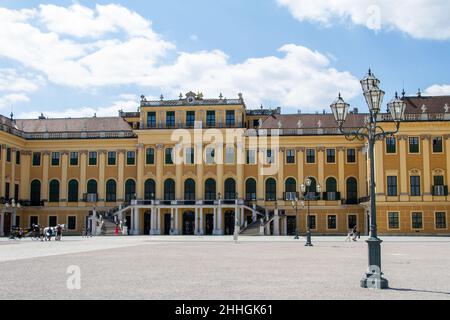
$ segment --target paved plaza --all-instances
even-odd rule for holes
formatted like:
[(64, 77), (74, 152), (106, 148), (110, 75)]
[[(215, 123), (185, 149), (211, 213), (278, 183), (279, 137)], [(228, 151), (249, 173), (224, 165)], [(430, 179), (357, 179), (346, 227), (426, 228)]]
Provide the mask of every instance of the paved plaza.
[[(383, 239), (383, 269), (392, 289), (383, 292), (359, 288), (359, 281), (367, 265), (367, 246), (365, 242), (345, 242), (343, 237), (314, 237), (314, 248), (304, 247), (304, 239), (296, 240), (291, 237), (243, 237), (236, 243), (229, 237), (111, 237), (84, 239), (79, 237), (65, 237), (62, 242), (34, 242), (29, 239), (16, 241), (0, 238), (0, 299), (193, 299), (276, 299), (450, 299), (450, 238), (409, 238), (391, 237)], [(81, 289), (69, 290), (67, 284), (69, 266), (76, 266), (81, 272)]]

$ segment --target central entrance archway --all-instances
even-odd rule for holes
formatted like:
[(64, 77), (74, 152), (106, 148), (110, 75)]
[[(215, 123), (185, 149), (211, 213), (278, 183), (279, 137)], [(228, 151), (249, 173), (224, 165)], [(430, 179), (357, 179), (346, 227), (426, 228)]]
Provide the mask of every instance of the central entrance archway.
[(183, 235), (195, 235), (195, 213), (191, 211), (188, 211), (183, 214)]
[(146, 212), (144, 215), (144, 235), (150, 235), (151, 225), (151, 214), (150, 212)]
[(235, 213), (232, 211), (229, 211), (225, 212), (225, 217), (224, 222), (225, 226), (224, 234), (227, 235), (232, 235), (234, 234), (235, 224)]

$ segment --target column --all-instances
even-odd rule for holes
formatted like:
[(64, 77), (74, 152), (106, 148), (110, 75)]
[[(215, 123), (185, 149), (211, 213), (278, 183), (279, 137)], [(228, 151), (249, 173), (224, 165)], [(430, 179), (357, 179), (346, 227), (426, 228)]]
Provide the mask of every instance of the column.
[(10, 196), (11, 198), (15, 198), (16, 197), (15, 192), (15, 180), (16, 174), (15, 170), (16, 166), (16, 153), (17, 149), (13, 148), (11, 150), (11, 170), (10, 189)]
[[(265, 235), (271, 235), (270, 228), (270, 223), (266, 223), (265, 228)], [(266, 208), (266, 212), (265, 214), (266, 218), (265, 218), (267, 222), (269, 215), (268, 211)]]
[(64, 151), (62, 152), (61, 163), (61, 182), (60, 186), (61, 190), (60, 197), (60, 206), (65, 206), (64, 202), (67, 202), (68, 198), (67, 187), (68, 167), (68, 163), (69, 153), (68, 151)]
[(204, 230), (203, 215), (203, 208), (199, 208), (198, 210), (200, 211), (200, 234), (203, 235), (204, 235)]
[(156, 147), (156, 199), (160, 201), (163, 197), (163, 178), (164, 158), (163, 154), (164, 146), (165, 145), (160, 144), (159, 143)]
[(196, 207), (195, 210), (195, 234), (198, 235), (199, 227), (199, 208)]
[(50, 152), (46, 150), (43, 154), (43, 159), (42, 166), (43, 170), (42, 181), (42, 196), (41, 194), (42, 200), (48, 201), (48, 190), (49, 180), (48, 182), (49, 176), (49, 172), (48, 174), (49, 166), (49, 160)]
[(223, 235), (224, 233), (222, 221), (223, 211), (221, 206), (220, 205), (217, 211), (217, 234), (219, 235)]
[(322, 186), (324, 186), (324, 172), (325, 154), (325, 148), (323, 147), (319, 147), (318, 149), (317, 147), (318, 159), (318, 179), (317, 183)]
[(124, 182), (125, 176), (124, 178), (125, 162), (125, 157), (126, 151), (124, 150), (119, 150), (118, 153), (118, 173), (117, 194), (117, 201), (119, 202), (123, 202), (125, 201)]
[(139, 235), (141, 234), (140, 229), (140, 212), (139, 208), (135, 208), (137, 207), (133, 208), (134, 212), (135, 222), (135, 228), (134, 226), (135, 231), (135, 235)]
[(236, 162), (237, 170), (236, 168), (237, 176), (237, 191), (239, 198), (244, 199), (245, 199), (244, 180), (244, 166), (245, 160), (244, 147), (242, 143), (238, 143), (237, 146), (236, 158)]
[(263, 149), (258, 149), (256, 153), (256, 158), (258, 167), (257, 188), (257, 201), (263, 201), (265, 200), (264, 191), (264, 179), (265, 177), (261, 174), (263, 174), (264, 158), (264, 153), (267, 152)]
[(5, 197), (5, 185), (6, 167), (6, 152), (7, 146), (5, 145), (1, 145), (1, 167), (0, 186), (0, 197)]
[(30, 178), (31, 156), (31, 151), (22, 151), (21, 154), (21, 164), (20, 171), (21, 169), (20, 178), (20, 198), (23, 200), (29, 200), (30, 193), (29, 189), (30, 185)]
[[(338, 192), (340, 192), (342, 197), (345, 190), (345, 148), (341, 147), (339, 147), (338, 149), (337, 147), (338, 157)], [(327, 191), (325, 186), (322, 190)], [(357, 185), (359, 185), (363, 184), (361, 180), (359, 184)]]
[(171, 217), (170, 226), (170, 234), (173, 235), (174, 235), (175, 231), (175, 221), (174, 210), (172, 207), (170, 210)]
[(204, 172), (203, 163), (203, 147), (202, 143), (198, 143), (195, 147), (195, 152), (196, 168), (197, 178), (196, 191), (197, 195), (196, 196), (197, 200), (201, 200), (204, 199), (204, 191), (203, 193), (204, 187), (203, 176)]
[[(446, 164), (447, 180), (446, 185), (450, 185), (450, 155), (449, 157), (450, 151), (450, 135), (446, 135), (445, 138), (446, 142), (446, 146), (445, 153), (447, 155), (446, 160)], [(447, 199), (447, 201), (450, 201), (450, 194)]]
[(158, 233), (155, 233), (161, 235), (161, 215), (160, 208), (157, 208), (157, 228), (156, 232)]
[(400, 178), (399, 176), (400, 184), (400, 201), (409, 201), (408, 189), (407, 184), (408, 177), (407, 172), (407, 148), (406, 143), (408, 138), (405, 136), (398, 136), (400, 148), (399, 147), (400, 165)]
[(130, 224), (130, 228), (129, 233), (132, 235), (136, 234), (135, 233), (135, 213), (134, 208), (131, 209)]
[(283, 218), (283, 235), (287, 235), (287, 218), (285, 218), (287, 217)]
[(430, 146), (430, 142), (431, 136), (427, 135), (425, 135), (421, 137), (423, 142), (423, 150), (422, 154), (423, 160), (423, 166), (424, 188), (424, 201), (432, 201), (431, 185), (432, 185), (431, 177), (430, 160), (430, 155), (431, 151)]
[(99, 153), (99, 172), (98, 193), (98, 201), (103, 203), (106, 199), (105, 184), (105, 177), (106, 159), (107, 151), (103, 150), (99, 150), (98, 155)]
[(145, 175), (144, 171), (145, 161), (145, 149), (144, 144), (139, 144), (135, 147), (137, 147), (137, 184), (136, 188), (137, 198), (139, 200), (143, 200), (144, 198), (144, 179)]
[(82, 200), (83, 195), (87, 192), (86, 179), (87, 158), (88, 151), (81, 151), (80, 154), (80, 174), (79, 185), (81, 198)]
[(278, 148), (276, 157), (277, 157), (278, 172), (277, 183), (277, 199), (283, 199), (284, 185), (284, 148)]
[(273, 229), (274, 231), (274, 236), (279, 236), (280, 234), (280, 226), (279, 221), (280, 223), (279, 210), (277, 209), (275, 209), (274, 227)]
[(174, 232), (175, 230), (175, 235), (179, 235), (180, 234), (179, 225), (179, 208), (175, 208), (174, 210), (175, 214), (175, 228)]
[(176, 186), (175, 199), (178, 200), (182, 200), (184, 199), (184, 195), (182, 194), (183, 178), (182, 180), (183, 174), (183, 170), (184, 164), (183, 166), (184, 161), (183, 158), (184, 156), (182, 152), (182, 154), (179, 163), (176, 163), (176, 179), (175, 188)]
[(301, 147), (296, 149), (297, 153), (297, 176), (298, 180), (297, 181), (298, 189), (301, 184), (303, 184), (304, 180), (304, 156), (305, 148)]
[(361, 148), (357, 148), (358, 155), (358, 159), (359, 175), (360, 183), (358, 184), (359, 188), (359, 197), (363, 198), (364, 197), (368, 196), (367, 191), (367, 172), (368, 168), (367, 166), (367, 162), (365, 158), (364, 148), (362, 146)]
[(157, 211), (154, 207), (152, 208), (151, 209), (151, 229), (150, 233), (151, 235), (155, 235), (157, 234), (156, 229), (157, 231)]

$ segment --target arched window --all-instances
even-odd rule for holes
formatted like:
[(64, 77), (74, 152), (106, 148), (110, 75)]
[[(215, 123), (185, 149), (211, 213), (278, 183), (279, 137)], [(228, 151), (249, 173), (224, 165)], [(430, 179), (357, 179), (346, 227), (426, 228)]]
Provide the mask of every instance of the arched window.
[(111, 179), (107, 181), (106, 186), (106, 202), (116, 202), (117, 200), (116, 192), (117, 188), (117, 185), (115, 180)]
[(331, 177), (326, 180), (326, 190), (328, 193), (331, 192), (337, 192), (337, 182), (335, 178)]
[(296, 180), (293, 178), (288, 178), (285, 183), (285, 200), (288, 201), (292, 201), (296, 199), (297, 197), (297, 189)]
[(49, 184), (49, 202), (59, 202), (60, 198), (60, 185), (58, 180), (51, 180)]
[(336, 200), (340, 200), (340, 196), (337, 192), (337, 182), (335, 178), (331, 177), (326, 180), (326, 193), (324, 194), (325, 198), (324, 200), (334, 201)]
[(227, 200), (235, 200), (236, 198), (236, 183), (234, 179), (230, 178), (225, 181), (225, 189), (224, 187), (225, 192), (224, 199)]
[(196, 190), (195, 181), (192, 179), (187, 179), (184, 184), (184, 199), (188, 201), (195, 201), (196, 195)]
[(209, 179), (205, 181), (205, 200), (216, 200), (216, 181), (213, 179)]
[(347, 179), (347, 204), (357, 204), (358, 202), (358, 189), (357, 180), (354, 178), (352, 177)]
[(97, 194), (97, 181), (92, 179), (87, 182), (87, 193), (90, 194)]
[(246, 181), (246, 200), (251, 201), (257, 200), (255, 199), (257, 198), (256, 191), (256, 183), (255, 179), (251, 178)]
[(78, 181), (76, 180), (70, 180), (68, 184), (68, 202), (72, 202), (71, 203), (80, 201), (79, 200), (78, 189)]
[(34, 206), (40, 206), (41, 196), (41, 182), (38, 180), (34, 180), (31, 182), (30, 191), (30, 197), (31, 205)]
[(164, 183), (164, 200), (171, 201), (175, 200), (175, 181), (172, 179), (167, 179)]
[(276, 180), (272, 178), (270, 178), (266, 180), (265, 189), (266, 201), (276, 201)]
[(307, 178), (311, 180), (311, 184), (309, 187), (305, 187), (307, 188), (306, 196), (311, 200), (316, 200), (317, 198), (317, 183), (315, 178), (313, 177), (309, 177)]
[(155, 193), (156, 187), (155, 182), (153, 179), (149, 179), (145, 182), (144, 199), (147, 200), (155, 200)]
[(125, 201), (128, 202), (135, 198), (136, 188), (136, 184), (134, 180), (130, 179), (126, 181), (125, 188)]

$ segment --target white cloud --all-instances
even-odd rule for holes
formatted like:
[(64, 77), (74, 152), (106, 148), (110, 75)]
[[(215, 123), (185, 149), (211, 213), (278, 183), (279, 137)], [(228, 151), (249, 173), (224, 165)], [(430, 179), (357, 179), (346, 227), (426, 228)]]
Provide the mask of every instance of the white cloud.
[(0, 109), (14, 106), (14, 104), (26, 102), (30, 101), (30, 100), (28, 96), (24, 94), (14, 93), (10, 93), (12, 94), (7, 94), (0, 96)]
[[(69, 118), (92, 117), (95, 115), (98, 117), (114, 117), (118, 115), (118, 111), (122, 110), (126, 112), (136, 111), (139, 104), (139, 100), (137, 96), (130, 94), (122, 94), (117, 97), (117, 99), (107, 106), (97, 107), (91, 107), (87, 106), (79, 108), (70, 108), (60, 111), (51, 110), (43, 111), (44, 116), (50, 118)], [(39, 117), (42, 112), (33, 111), (31, 112), (23, 112), (19, 114), (16, 118), (23, 119), (35, 119)]]
[(316, 22), (326, 25), (331, 25), (336, 22), (344, 22), (349, 21), (356, 25), (365, 26), (372, 30), (385, 29), (395, 29), (405, 33), (414, 38), (421, 39), (446, 40), (450, 39), (450, 21), (448, 18), (448, 12), (450, 12), (450, 1), (446, 0), (398, 0), (394, 1), (390, 0), (276, 0), (281, 5), (287, 7), (295, 18), (301, 21), (307, 21)]
[(37, 91), (44, 82), (42, 77), (30, 74), (20, 75), (15, 69), (9, 68), (0, 69), (0, 91), (19, 92), (32, 92)]
[[(32, 70), (44, 74), (50, 82), (60, 85), (91, 90), (109, 86), (134, 85), (162, 92), (167, 98), (178, 97), (178, 92), (203, 91), (206, 97), (217, 96), (222, 93), (229, 98), (237, 97), (237, 92), (242, 92), (249, 108), (256, 107), (265, 100), (293, 109), (300, 108), (308, 112), (328, 105), (340, 90), (349, 100), (359, 92), (358, 80), (348, 72), (339, 71), (332, 67), (329, 54), (323, 54), (299, 45), (289, 44), (280, 48), (277, 55), (248, 59), (240, 63), (230, 63), (228, 56), (220, 50), (174, 53), (175, 45), (154, 32), (150, 21), (120, 5), (98, 5), (91, 9), (77, 4), (66, 8), (53, 5), (43, 5), (33, 10), (16, 10), (0, 9), (0, 55), (15, 61)], [(99, 116), (112, 111), (111, 107), (69, 110), (60, 114), (81, 114), (92, 115), (95, 111)], [(169, 54), (176, 54), (174, 61), (167, 61)], [(120, 99), (131, 104), (131, 99)]]
[(433, 85), (431, 86), (425, 90), (424, 94), (430, 96), (437, 96), (450, 95), (450, 85)]

